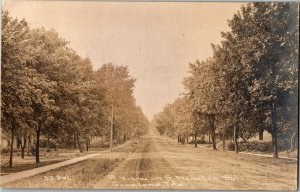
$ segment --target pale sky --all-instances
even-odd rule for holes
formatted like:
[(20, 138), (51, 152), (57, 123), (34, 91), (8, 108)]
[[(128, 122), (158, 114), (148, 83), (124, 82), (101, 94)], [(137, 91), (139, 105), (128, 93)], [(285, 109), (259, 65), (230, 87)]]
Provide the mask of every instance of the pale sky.
[(143, 111), (151, 121), (154, 114), (162, 110), (165, 104), (173, 102), (184, 90), (182, 83), (183, 78), (187, 76), (188, 64), (197, 60), (206, 59), (212, 55), (210, 43), (219, 43), (221, 39), (220, 32), (230, 30), (226, 23), (240, 7), (241, 3), (226, 3), (180, 2), (114, 2), (80, 1), (22, 1), (10, 0), (5, 2), (4, 9), (8, 10), (11, 16), (21, 19), (25, 18), (31, 27), (44, 27), (48, 29), (53, 28), (64, 38), (70, 42), (70, 47), (83, 57), (89, 57), (92, 61), (95, 70), (105, 63), (110, 62), (119, 65), (127, 65), (132, 76), (137, 79), (134, 95), (138, 104), (142, 107)]

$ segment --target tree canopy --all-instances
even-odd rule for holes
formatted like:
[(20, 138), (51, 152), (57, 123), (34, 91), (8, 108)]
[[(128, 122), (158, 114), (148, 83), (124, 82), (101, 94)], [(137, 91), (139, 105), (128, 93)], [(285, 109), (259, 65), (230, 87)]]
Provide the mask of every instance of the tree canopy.
[[(100, 69), (94, 71), (90, 59), (81, 57), (69, 46), (69, 42), (60, 37), (55, 30), (47, 30), (43, 28), (30, 28), (25, 20), (12, 19), (6, 10), (2, 14), (2, 30), (1, 85), (1, 113), (2, 131), (11, 138), (10, 168), (12, 166), (13, 146), (13, 138), (18, 137), (33, 137), (36, 142), (36, 163), (40, 161), (39, 157), (40, 137), (45, 136), (53, 138), (59, 146), (64, 146), (68, 138), (74, 137), (80, 150), (83, 151), (83, 143), (88, 149), (90, 137), (99, 136), (109, 139), (111, 121), (113, 117), (114, 140), (119, 144), (127, 140), (139, 137), (147, 132), (148, 126), (148, 119), (136, 103), (133, 94), (135, 79), (129, 75), (128, 66), (118, 66), (114, 64), (103, 64)], [(114, 113), (111, 117), (111, 104), (114, 104)]]
[[(278, 157), (278, 142), (289, 143), (291, 136), (298, 132), (297, 126), (298, 94), (298, 78), (299, 22), (299, 13), (294, 3), (246, 3), (228, 22), (231, 31), (220, 33), (223, 39), (219, 45), (212, 45), (213, 56), (204, 61), (197, 61), (190, 64), (189, 76), (184, 79), (187, 98), (192, 105), (186, 105), (186, 109), (196, 116), (201, 123), (193, 125), (204, 130), (209, 130), (213, 144), (213, 149), (216, 149), (214, 136), (216, 129), (222, 135), (233, 136), (235, 141), (239, 137), (246, 140), (265, 130), (271, 133), (274, 149), (274, 157)], [(165, 109), (157, 118), (157, 128), (162, 134), (171, 128), (166, 125), (168, 121), (164, 117), (169, 115)], [(189, 122), (190, 118), (185, 118), (185, 122)], [(238, 153), (238, 146), (236, 141), (236, 150)], [(177, 105), (175, 101), (172, 105)], [(175, 133), (176, 129), (171, 131)]]

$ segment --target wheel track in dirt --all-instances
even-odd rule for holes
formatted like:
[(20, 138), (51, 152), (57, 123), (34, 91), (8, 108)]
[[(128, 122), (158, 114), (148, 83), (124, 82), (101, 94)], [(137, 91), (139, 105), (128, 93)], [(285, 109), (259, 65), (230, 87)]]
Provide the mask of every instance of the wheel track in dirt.
[[(161, 180), (163, 180), (165, 175), (174, 173), (175, 169), (171, 167), (163, 156), (157, 150), (155, 142), (157, 142), (150, 136), (145, 136), (138, 145), (132, 154), (129, 154), (126, 159), (122, 162), (111, 172), (107, 176), (116, 177), (116, 179), (109, 179), (107, 178), (102, 181), (97, 183), (93, 188), (112, 189), (120, 188), (125, 189), (139, 189), (142, 187), (127, 187), (123, 185), (121, 186), (115, 186), (113, 183), (114, 181), (123, 184), (130, 184), (134, 183), (138, 186), (147, 186), (147, 184), (155, 182), (150, 178), (156, 178), (161, 177)], [(153, 187), (145, 187), (141, 189), (152, 189)], [(130, 179), (135, 177), (134, 181)], [(162, 187), (158, 187), (156, 189), (160, 188)]]

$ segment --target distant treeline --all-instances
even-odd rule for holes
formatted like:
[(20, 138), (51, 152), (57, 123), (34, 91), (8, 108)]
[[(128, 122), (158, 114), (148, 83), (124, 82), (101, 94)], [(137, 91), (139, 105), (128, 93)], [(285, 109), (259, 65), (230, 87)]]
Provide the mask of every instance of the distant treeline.
[(285, 143), (289, 149), (298, 132), (298, 88), (299, 24), (299, 4), (293, 3), (257, 3), (244, 4), (228, 23), (230, 31), (221, 33), (223, 39), (219, 45), (212, 45), (213, 56), (204, 61), (198, 61), (190, 64), (189, 71), (190, 75), (184, 79), (184, 85), (187, 91), (183, 97), (177, 99), (174, 103), (166, 105), (163, 111), (156, 116), (154, 121), (159, 132), (181, 140), (191, 135), (196, 138), (200, 134), (210, 134), (214, 149), (216, 149), (216, 131), (223, 142), (228, 135), (236, 141), (236, 149), (238, 153), (238, 145), (237, 138), (248, 139), (258, 134), (262, 135), (264, 130), (271, 132), (274, 151), (274, 157), (278, 157), (278, 142)]

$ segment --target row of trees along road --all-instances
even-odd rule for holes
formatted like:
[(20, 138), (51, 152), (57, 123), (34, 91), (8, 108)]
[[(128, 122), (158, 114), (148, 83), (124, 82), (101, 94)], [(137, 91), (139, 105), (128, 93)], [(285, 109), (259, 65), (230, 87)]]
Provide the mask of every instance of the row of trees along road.
[(130, 139), (135, 138), (146, 133), (148, 126), (148, 120), (139, 106), (136, 105), (133, 93), (135, 79), (130, 76), (127, 66), (118, 66), (111, 64), (106, 64), (94, 72), (89, 58), (82, 58), (68, 46), (68, 42), (60, 37), (54, 30), (46, 30), (42, 28), (30, 28), (25, 21), (11, 18), (6, 10), (2, 14), (1, 67), (1, 114), (2, 130), (10, 139), (10, 155), (9, 166), (12, 167), (14, 137), (22, 138), (22, 157), (24, 157), (24, 149), (29, 139), (35, 139), (36, 164), (40, 162), (39, 148), (41, 135), (56, 141), (59, 146), (69, 146), (68, 140), (74, 140), (74, 146), (83, 151), (83, 142), (88, 150), (90, 138), (96, 136), (110, 137), (111, 120), (113, 114), (113, 138), (118, 144)]
[(228, 23), (230, 31), (221, 33), (223, 39), (219, 45), (212, 45), (213, 56), (204, 61), (197, 61), (189, 66), (189, 76), (184, 79), (184, 84), (187, 91), (185, 95), (171, 104), (166, 105), (163, 111), (155, 116), (155, 120), (158, 131), (181, 140), (192, 133), (196, 138), (198, 134), (210, 134), (214, 150), (216, 150), (216, 140), (215, 133), (217, 129), (223, 141), (223, 150), (225, 150), (225, 136), (235, 137), (235, 149), (238, 153), (238, 145), (237, 138), (248, 139), (258, 134), (261, 136), (264, 130), (268, 131), (272, 136), (272, 143), (274, 150), (274, 158), (278, 157), (278, 142), (290, 143), (292, 137), (298, 133), (297, 125), (298, 103), (298, 75), (299, 23), (298, 4), (288, 3), (248, 3), (239, 10)]

